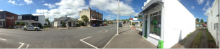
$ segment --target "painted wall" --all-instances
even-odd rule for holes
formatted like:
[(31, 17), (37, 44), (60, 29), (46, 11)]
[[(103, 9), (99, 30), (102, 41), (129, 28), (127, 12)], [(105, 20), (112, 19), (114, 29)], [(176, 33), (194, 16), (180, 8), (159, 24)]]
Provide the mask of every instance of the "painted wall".
[(55, 21), (54, 23), (54, 27), (58, 27), (61, 23), (60, 21)]
[(171, 48), (174, 44), (178, 43), (179, 40), (181, 40), (187, 36), (187, 34), (188, 34), (194, 31), (195, 29), (195, 18), (181, 3), (177, 0), (163, 0), (164, 4), (164, 5), (162, 9), (163, 13), (162, 14), (162, 23), (163, 21), (162, 26), (163, 26), (161, 32), (162, 30), (164, 35), (163, 39), (164, 43), (164, 48)]
[(38, 16), (38, 22), (42, 24), (42, 26), (44, 26), (45, 20), (45, 16), (43, 15), (32, 15), (34, 16)]
[[(216, 27), (218, 27), (214, 25), (217, 23), (218, 23), (218, 17), (217, 16), (219, 12), (217, 11), (219, 11), (218, 8), (218, 0), (215, 0), (211, 10), (213, 12), (210, 12), (207, 20), (208, 20), (207, 23), (207, 27), (209, 32), (210, 32), (214, 39), (216, 41), (219, 41), (217, 37), (219, 36), (217, 32), (217, 31)], [(219, 42), (217, 42), (215, 42), (217, 43)], [(219, 44), (217, 44), (217, 45), (218, 45)]]
[(18, 20), (22, 19), (22, 16), (20, 14), (18, 17)]
[(89, 23), (90, 21), (90, 10), (89, 10), (83, 9), (85, 10), (82, 10), (80, 14), (80, 18), (78, 19), (82, 20), (81, 17), (81, 16), (86, 15), (89, 19)]

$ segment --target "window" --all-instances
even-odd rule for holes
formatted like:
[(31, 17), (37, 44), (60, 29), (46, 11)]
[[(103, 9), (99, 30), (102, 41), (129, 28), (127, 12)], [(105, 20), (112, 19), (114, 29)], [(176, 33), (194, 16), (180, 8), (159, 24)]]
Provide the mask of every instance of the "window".
[(0, 26), (3, 25), (2, 21), (0, 21)]
[(217, 29), (218, 31), (218, 23), (215, 23), (214, 26), (214, 30), (216, 30)]
[(161, 25), (160, 27), (161, 23), (161, 15), (159, 13), (161, 12), (156, 12), (151, 14), (150, 15), (150, 33), (158, 36), (161, 36)]
[(4, 19), (4, 14), (0, 14), (0, 19)]

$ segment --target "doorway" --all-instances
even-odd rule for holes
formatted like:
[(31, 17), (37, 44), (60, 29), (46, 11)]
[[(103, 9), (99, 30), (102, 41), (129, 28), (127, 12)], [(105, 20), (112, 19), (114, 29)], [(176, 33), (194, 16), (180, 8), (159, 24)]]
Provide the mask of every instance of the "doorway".
[(69, 27), (71, 27), (71, 22), (68, 22)]

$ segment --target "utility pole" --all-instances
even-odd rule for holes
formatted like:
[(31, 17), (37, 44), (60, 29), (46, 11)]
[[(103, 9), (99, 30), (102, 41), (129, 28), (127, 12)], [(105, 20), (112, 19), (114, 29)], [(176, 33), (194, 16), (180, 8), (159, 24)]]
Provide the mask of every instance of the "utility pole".
[(118, 1), (118, 11), (117, 22), (117, 34), (115, 35), (118, 35), (119, 29), (119, 0)]

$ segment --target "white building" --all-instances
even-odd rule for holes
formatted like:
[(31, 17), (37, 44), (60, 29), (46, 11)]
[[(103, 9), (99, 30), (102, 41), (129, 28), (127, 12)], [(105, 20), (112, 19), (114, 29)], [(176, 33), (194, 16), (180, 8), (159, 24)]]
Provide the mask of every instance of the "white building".
[[(33, 23), (33, 21), (37, 21), (35, 23), (39, 23), (42, 24), (43, 27), (45, 23), (45, 15), (32, 15), (32, 14), (19, 15), (17, 19), (16, 22), (26, 22), (26, 21), (29, 21), (30, 23)], [(34, 20), (32, 21), (32, 20)], [(32, 21), (32, 22), (31, 22)], [(28, 22), (27, 22), (28, 23)]]
[[(143, 11), (140, 13), (143, 17), (143, 31), (142, 36), (145, 37), (145, 38), (156, 46), (161, 45), (163, 49), (164, 48), (170, 48), (175, 45), (179, 41), (186, 37), (187, 35), (188, 34), (194, 31), (196, 26), (195, 25), (195, 18), (181, 3), (177, 0), (147, 0), (147, 3), (146, 1), (143, 8), (142, 6)], [(162, 43), (159, 43), (160, 42)]]
[(208, 26), (207, 27), (209, 32), (210, 32), (214, 39), (217, 45), (218, 47), (219, 45), (219, 35), (218, 28), (218, 24), (219, 18), (218, 20), (219, 16), (219, 12), (218, 8), (219, 10), (218, 5), (219, 7), (218, 2), (220, 0), (215, 0), (209, 14), (208, 13), (208, 17), (207, 21), (208, 19), (207, 24)]

